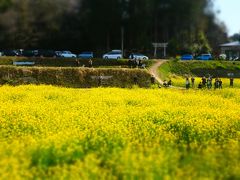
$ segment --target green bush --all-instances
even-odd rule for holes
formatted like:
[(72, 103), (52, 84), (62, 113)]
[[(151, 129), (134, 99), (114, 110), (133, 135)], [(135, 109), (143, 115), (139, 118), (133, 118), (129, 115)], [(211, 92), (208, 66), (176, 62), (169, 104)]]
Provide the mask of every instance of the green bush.
[[(133, 85), (137, 85), (140, 87), (150, 87), (151, 83), (150, 81), (151, 77), (147, 70), (139, 69), (128, 69), (92, 68), (87, 68), (65, 67), (24, 67), (4, 66), (0, 66), (0, 84), (20, 85), (21, 84), (47, 84), (67, 87), (86, 88), (102, 86), (109, 87), (132, 87)], [(134, 82), (134, 78), (136, 82)]]
[[(29, 58), (25, 57), (0, 57), (0, 65), (13, 65), (14, 62), (35, 62), (35, 65), (33, 66), (50, 67), (78, 67), (76, 66), (83, 67), (88, 67), (89, 65), (88, 59), (70, 58), (49, 58), (33, 57)], [(106, 60), (107, 59), (94, 58), (93, 60), (92, 58), (93, 66), (96, 67), (110, 67), (114, 66), (121, 67), (128, 67), (128, 61), (127, 59), (113, 60), (110, 59)], [(151, 60), (147, 60), (147, 61), (142, 62), (147, 65), (145, 66), (148, 67), (153, 63)]]

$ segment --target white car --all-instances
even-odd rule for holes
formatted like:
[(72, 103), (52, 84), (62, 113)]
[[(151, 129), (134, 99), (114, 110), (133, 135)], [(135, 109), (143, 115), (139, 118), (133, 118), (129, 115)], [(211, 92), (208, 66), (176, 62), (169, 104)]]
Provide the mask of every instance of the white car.
[(220, 60), (226, 60), (227, 56), (226, 54), (220, 54), (219, 57)]
[(123, 58), (122, 55), (122, 51), (120, 50), (113, 50), (103, 55), (103, 59), (122, 59)]
[(77, 56), (78, 55), (74, 54), (70, 51), (62, 51), (61, 53), (61, 57), (70, 58), (76, 58)]
[(138, 53), (134, 53), (130, 54), (129, 58), (131, 59), (144, 60), (146, 60), (150, 59), (146, 56), (142, 54)]

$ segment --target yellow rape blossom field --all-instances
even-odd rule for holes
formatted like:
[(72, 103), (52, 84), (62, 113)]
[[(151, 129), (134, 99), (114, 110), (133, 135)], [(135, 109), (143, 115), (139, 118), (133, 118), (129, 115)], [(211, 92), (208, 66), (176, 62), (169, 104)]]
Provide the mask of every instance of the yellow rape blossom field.
[(88, 89), (72, 89), (40, 85), (42, 86), (27, 85), (18, 87), (4, 86), (0, 87), (0, 179), (240, 179), (240, 143), (240, 89), (226, 88), (219, 90), (202, 90), (156, 89), (141, 89), (137, 88), (131, 89), (104, 88)]

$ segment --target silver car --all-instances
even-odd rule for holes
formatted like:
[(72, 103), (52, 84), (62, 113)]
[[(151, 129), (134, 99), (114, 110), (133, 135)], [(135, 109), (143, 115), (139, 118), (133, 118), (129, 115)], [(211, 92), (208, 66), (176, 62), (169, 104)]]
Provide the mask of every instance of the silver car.
[(103, 59), (122, 59), (123, 58), (122, 55), (122, 51), (120, 50), (113, 50), (103, 55)]
[(70, 51), (62, 51), (61, 53), (61, 57), (70, 58), (76, 58), (77, 56), (78, 55), (74, 54)]
[(129, 58), (131, 59), (144, 60), (146, 60), (150, 59), (146, 56), (142, 54), (138, 53), (134, 53), (130, 54)]

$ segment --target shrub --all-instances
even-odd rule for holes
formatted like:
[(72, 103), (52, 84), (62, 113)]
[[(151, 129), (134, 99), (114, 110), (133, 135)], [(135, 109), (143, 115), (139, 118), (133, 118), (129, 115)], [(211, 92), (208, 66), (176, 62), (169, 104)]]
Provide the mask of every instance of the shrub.
[(69, 87), (83, 88), (90, 87), (106, 86), (107, 87), (131, 87), (135, 84), (134, 79), (135, 77), (137, 80), (137, 85), (140, 87), (150, 87), (151, 83), (150, 80), (151, 76), (146, 70), (138, 69), (120, 69), (92, 68), (58, 67), (22, 67), (4, 66), (0, 66), (0, 84), (8, 84), (12, 85), (27, 84), (48, 84)]
[[(0, 57), (0, 65), (12, 65), (14, 61), (15, 62), (35, 62), (35, 66), (48, 67), (72, 67), (81, 66), (88, 67), (89, 64), (87, 59), (69, 58), (50, 58), (30, 57), (31, 58), (23, 57)], [(102, 59), (94, 58), (93, 60), (92, 58), (93, 66), (96, 67), (106, 67), (113, 66), (124, 67), (128, 67), (128, 60), (124, 59), (118, 60)], [(151, 65), (153, 61), (149, 60), (148, 61), (144, 61), (144, 63), (147, 67)], [(77, 62), (78, 60), (78, 64)]]

